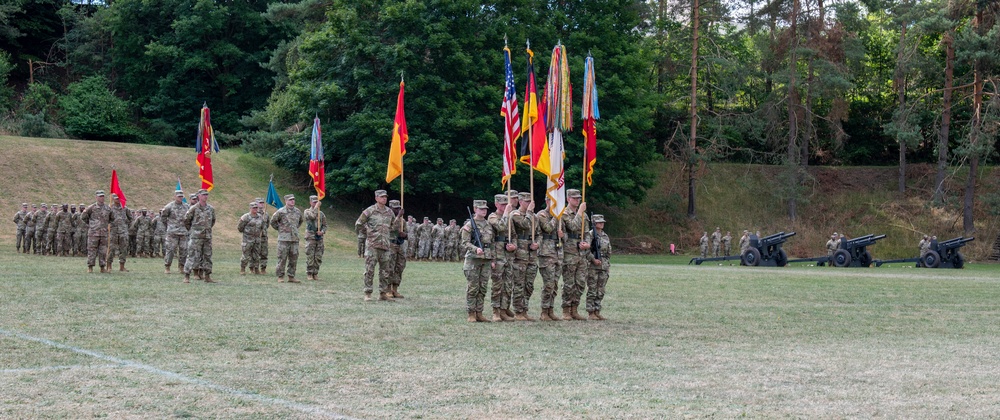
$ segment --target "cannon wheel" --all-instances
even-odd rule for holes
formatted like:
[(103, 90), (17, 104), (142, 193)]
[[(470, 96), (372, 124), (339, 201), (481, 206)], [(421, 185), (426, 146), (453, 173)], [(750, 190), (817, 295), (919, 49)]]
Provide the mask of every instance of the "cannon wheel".
[(929, 250), (922, 258), (921, 261), (923, 266), (929, 268), (938, 268), (940, 264), (940, 256), (938, 252), (933, 250)]
[(786, 265), (788, 260), (786, 252), (782, 249), (779, 249), (777, 253), (775, 254), (774, 259), (775, 263), (777, 267), (782, 267)]
[(964, 267), (964, 264), (965, 260), (963, 255), (959, 252), (957, 252), (954, 257), (953, 260), (953, 267), (957, 269), (960, 269)]
[(832, 261), (832, 265), (836, 267), (846, 267), (850, 265), (852, 259), (850, 254), (847, 250), (843, 249), (839, 249), (833, 254)]
[(758, 266), (760, 262), (761, 256), (759, 250), (755, 248), (749, 248), (743, 255), (743, 260), (746, 266)]
[(859, 261), (862, 267), (870, 267), (873, 261), (872, 256), (869, 251), (866, 251), (860, 256)]

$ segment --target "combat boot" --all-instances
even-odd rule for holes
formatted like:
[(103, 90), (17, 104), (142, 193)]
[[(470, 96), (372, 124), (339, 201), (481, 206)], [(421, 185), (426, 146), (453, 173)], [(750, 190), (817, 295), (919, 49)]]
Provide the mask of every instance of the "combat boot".
[(88, 266), (88, 271), (86, 272), (90, 273), (93, 273), (93, 266)]
[(284, 277), (279, 276), (278, 278), (278, 282), (280, 283), (284, 283), (285, 282)]
[(526, 309), (523, 313), (522, 311), (522, 315), (525, 319), (523, 320), (530, 322), (538, 321), (536, 319), (529, 316), (527, 311)]
[(195, 276), (198, 280), (204, 280), (203, 274), (201, 269), (193, 269)]
[(569, 309), (571, 309), (570, 313), (573, 320), (586, 320), (588, 319), (584, 317), (578, 313), (578, 309), (575, 306)]
[(502, 320), (505, 321), (513, 322), (515, 320), (514, 316), (508, 315), (508, 311), (504, 309), (500, 308), (502, 309), (498, 309), (498, 313)]
[(476, 312), (474, 311), (468, 311), (468, 315), (467, 322), (474, 323), (479, 321), (477, 321)]
[(503, 309), (504, 312), (508, 317), (513, 319), (515, 317), (515, 313), (513, 312), (508, 308), (507, 309)]
[(364, 301), (371, 301), (373, 300), (371, 292), (367, 292), (364, 297)]
[(266, 267), (261, 267), (260, 270), (260, 274), (265, 275), (266, 273)]
[(246, 274), (246, 267), (245, 265), (241, 265), (240, 274), (241, 276), (245, 276)]
[(256, 275), (260, 273), (258, 268), (251, 268), (251, 272)]
[(128, 272), (128, 271), (125, 267), (125, 263), (121, 262), (120, 265), (120, 272)]
[(391, 292), (381, 292), (380, 295), (379, 300), (384, 301), (394, 301)]
[(212, 280), (211, 277), (210, 273), (206, 272), (204, 274), (204, 281), (207, 283), (214, 283), (216, 282)]
[(398, 285), (393, 285), (392, 284), (391, 289), (392, 294), (395, 299), (402, 299), (405, 297), (399, 293), (398, 290)]
[(166, 264), (164, 274), (170, 274), (170, 267), (171, 266), (167, 265)]
[(104, 267), (106, 266), (100, 266), (100, 272), (102, 273), (106, 273), (110, 271), (109, 268)]
[(600, 312), (600, 310), (596, 310), (598, 311), (595, 311), (595, 315), (596, 315), (598, 319), (602, 321), (607, 320), (607, 318), (603, 317)]
[(500, 322), (504, 321), (503, 317), (501, 315), (501, 311), (503, 311), (499, 308), (493, 308), (492, 322)]
[(601, 319), (596, 315), (596, 311), (588, 311), (589, 314), (587, 319), (589, 320), (593, 320), (596, 321)]
[(477, 311), (475, 314), (476, 320), (478, 322), (491, 322), (491, 320), (485, 317), (481, 311)]
[(300, 283), (300, 281), (295, 279), (293, 276), (289, 276), (288, 278), (288, 282), (291, 283)]
[(542, 308), (541, 313), (540, 320), (543, 321), (553, 321), (553, 319), (549, 316), (549, 312), (550, 308)]
[(319, 281), (320, 279), (318, 278), (318, 274), (313, 274), (312, 276), (312, 280), (315, 281)]
[(514, 317), (515, 321), (528, 321), (528, 320), (525, 313), (523, 312), (516, 312)]
[(183, 283), (190, 283), (190, 274), (186, 273), (185, 272)]

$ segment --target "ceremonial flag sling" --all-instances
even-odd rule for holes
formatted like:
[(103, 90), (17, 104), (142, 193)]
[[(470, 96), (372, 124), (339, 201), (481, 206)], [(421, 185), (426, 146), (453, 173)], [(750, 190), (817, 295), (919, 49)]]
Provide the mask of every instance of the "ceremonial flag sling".
[(546, 194), (550, 201), (550, 214), (560, 219), (565, 209), (566, 203), (564, 173), (564, 156), (563, 133), (572, 130), (572, 95), (566, 51), (564, 46), (560, 44), (553, 49), (548, 78), (545, 89), (546, 116), (545, 123), (551, 137), (548, 145), (550, 158), (550, 172), (548, 176)]
[(309, 173), (313, 180), (313, 185), (317, 193), (319, 200), (325, 199), (325, 173), (324, 154), (321, 137), (320, 121), (317, 115), (314, 120), (314, 125), (312, 130)]
[(211, 153), (220, 151), (210, 122), (210, 111), (207, 105), (203, 105), (200, 116), (200, 120), (196, 142), (196, 146), (197, 156), (196, 161), (199, 168), (199, 176), (202, 181), (202, 188), (211, 191), (214, 187), (214, 183), (211, 160)]
[(521, 129), (517, 98), (514, 83), (514, 78), (511, 63), (510, 50), (505, 46), (503, 51), (505, 66), (505, 91), (500, 113), (504, 118), (504, 143), (503, 154), (502, 185), (507, 185), (509, 190), (509, 178), (516, 173), (516, 165), (517, 157), (516, 142), (521, 136)]

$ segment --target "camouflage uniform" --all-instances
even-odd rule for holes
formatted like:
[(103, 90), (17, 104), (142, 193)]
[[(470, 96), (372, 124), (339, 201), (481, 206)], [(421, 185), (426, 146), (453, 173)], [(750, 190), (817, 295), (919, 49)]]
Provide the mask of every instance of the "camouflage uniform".
[(365, 251), (365, 245), (367, 237), (366, 232), (362, 230), (358, 232), (357, 237), (358, 243), (357, 250), (359, 258), (363, 258)]
[[(487, 283), (491, 278), (492, 265), (494, 257), (493, 244), (496, 234), (494, 230), (494, 225), (485, 220), (475, 219), (466, 223), (461, 230), (460, 244), (465, 255), (463, 270), (467, 280), (467, 310), (469, 314), (469, 321), (487, 321), (482, 315), (487, 287)], [(472, 222), (477, 226), (481, 242), (483, 255), (477, 253), (478, 246), (475, 242), (473, 233)], [(487, 209), (486, 200), (474, 200), (475, 209)]]
[[(512, 320), (513, 312), (509, 312), (511, 301), (511, 295), (513, 291), (513, 280), (514, 270), (513, 263), (515, 251), (507, 251), (505, 246), (509, 243), (516, 245), (516, 239), (510, 238), (508, 231), (508, 224), (509, 214), (505, 217), (499, 210), (492, 213), (487, 217), (487, 221), (493, 228), (495, 236), (492, 242), (494, 259), (491, 275), (491, 305), (494, 310), (494, 320)], [(508, 205), (510, 199), (504, 194), (498, 194), (494, 196), (494, 203)], [(499, 310), (499, 319), (497, 319), (497, 310)]]
[(17, 252), (21, 252), (22, 246), (22, 242), (27, 243), (24, 239), (26, 224), (26, 216), (28, 215), (27, 204), (25, 203), (20, 211), (16, 212), (13, 218), (13, 222), (16, 226), (16, 248)]
[(267, 213), (264, 199), (260, 198), (257, 199), (258, 205), (258, 212), (264, 220), (265, 229), (263, 229), (261, 238), (258, 244), (257, 254), (260, 262), (260, 273), (265, 274), (267, 265), (269, 249), (268, 230), (266, 227), (270, 225), (271, 215)]
[[(379, 267), (379, 283), (380, 299), (387, 300), (392, 298), (389, 277), (391, 273), (390, 231), (392, 226), (399, 222), (392, 210), (385, 205), (383, 201), (366, 208), (360, 215), (355, 224), (355, 230), (359, 231), (363, 229), (367, 232), (367, 240), (365, 256), (364, 292), (368, 300), (373, 290), (373, 285), (376, 263)], [(386, 191), (378, 189), (375, 193), (376, 201), (387, 199)]]
[(731, 255), (731, 245), (732, 237), (730, 233), (731, 232), (727, 232), (725, 236), (722, 237), (723, 247), (725, 256), (728, 257)]
[(46, 247), (45, 234), (47, 230), (48, 212), (46, 203), (42, 203), (40, 210), (36, 212), (34, 218), (35, 224), (34, 247), (34, 254), (46, 255), (47, 251)]
[(538, 252), (538, 261), (539, 269), (543, 282), (543, 287), (541, 299), (541, 306), (544, 320), (559, 320), (558, 316), (553, 313), (554, 302), (558, 293), (558, 283), (562, 270), (563, 251), (558, 234), (559, 229), (558, 220), (549, 213), (547, 208), (536, 213), (537, 225), (541, 239), (541, 243)]
[[(95, 262), (99, 262), (102, 273), (106, 268), (110, 269), (109, 263), (106, 259), (108, 243), (108, 231), (109, 223), (113, 222), (114, 215), (111, 209), (106, 203), (96, 202), (86, 208), (80, 219), (88, 225), (88, 238), (87, 242), (88, 258), (87, 264), (89, 269), (93, 269)], [(105, 195), (103, 191), (97, 191), (97, 196), (104, 197)]]
[(47, 254), (55, 255), (57, 254), (56, 241), (56, 237), (58, 221), (57, 216), (60, 211), (55, 209), (57, 209), (57, 205), (53, 204), (51, 210), (48, 215), (46, 226), (45, 247)]
[(136, 258), (138, 251), (139, 253), (138, 234), (138, 226), (136, 222), (138, 220), (145, 217), (140, 215), (140, 213), (131, 212), (132, 218), (128, 227), (129, 244), (128, 249), (128, 253), (131, 258)]
[(115, 194), (111, 195), (112, 204), (111, 208), (114, 213), (114, 220), (111, 226), (110, 249), (110, 258), (112, 262), (117, 253), (122, 272), (124, 270), (129, 244), (128, 229), (133, 219), (132, 214), (130, 209), (126, 207), (121, 207)]
[[(529, 301), (534, 291), (534, 280), (538, 272), (538, 249), (532, 250), (532, 246), (538, 247), (539, 235), (536, 235), (533, 243), (532, 238), (533, 227), (537, 222), (535, 214), (527, 210), (527, 204), (521, 206), (521, 210), (511, 213), (513, 229), (517, 242), (517, 249), (514, 254), (513, 266), (512, 301), (517, 320), (533, 320), (527, 316)], [(528, 203), (531, 199), (530, 193), (521, 193), (518, 200), (522, 203)]]
[[(198, 270), (203, 275), (206, 282), (212, 282), (210, 276), (213, 267), (212, 256), (213, 252), (212, 245), (212, 229), (216, 221), (216, 213), (214, 207), (206, 202), (203, 206), (201, 203), (194, 203), (185, 214), (183, 220), (184, 227), (189, 230), (188, 254), (184, 267), (184, 272), (186, 281), (192, 270)], [(199, 191), (198, 196), (207, 196), (208, 192), (204, 189)]]
[(25, 217), (25, 229), (24, 242), (22, 246), (22, 253), (28, 254), (33, 247), (37, 247), (34, 242), (35, 226), (36, 221), (35, 216), (38, 212), (36, 206), (32, 205), (33, 210), (28, 212)]
[(699, 242), (700, 246), (701, 256), (701, 258), (706, 258), (708, 253), (709, 247), (708, 249), (709, 240), (707, 234), (707, 232), (704, 232)]
[(136, 255), (141, 257), (149, 256), (153, 253), (149, 247), (149, 241), (151, 234), (152, 226), (152, 222), (147, 216), (148, 209), (142, 208), (139, 216), (135, 218), (129, 230), (134, 229), (136, 233)]
[(299, 282), (294, 279), (297, 265), (299, 241), (300, 237), (298, 229), (302, 224), (302, 212), (294, 206), (294, 202), (289, 203), (289, 199), (294, 201), (294, 196), (290, 194), (284, 197), (286, 204), (272, 215), (269, 226), (279, 231), (277, 248), (278, 258), (276, 272), (279, 282), (284, 281), (284, 277), (287, 272), (289, 282)]
[(836, 249), (839, 244), (836, 238), (836, 234), (835, 232), (827, 242), (826, 245), (827, 252), (827, 256), (832, 258), (833, 255)]
[(56, 250), (54, 255), (69, 256), (71, 252), (72, 242), (72, 234), (74, 229), (73, 220), (73, 215), (66, 209), (65, 209), (56, 214)]
[(454, 219), (451, 219), (448, 226), (445, 229), (445, 248), (444, 252), (445, 260), (450, 261), (457, 261), (458, 243), (460, 235), (460, 228)]
[(431, 239), (433, 225), (430, 224), (429, 219), (425, 216), (423, 223), (418, 226), (417, 231), (419, 241), (417, 255), (417, 259), (426, 259), (430, 258), (432, 238)]
[[(588, 272), (587, 285), (586, 308), (590, 315), (589, 319), (594, 320), (604, 320), (600, 313), (605, 292), (605, 288), (609, 277), (610, 259), (612, 253), (610, 239), (603, 229), (597, 230), (598, 241), (600, 245), (599, 255), (600, 264), (598, 265), (593, 251), (588, 252)], [(593, 231), (588, 230), (584, 240), (589, 243), (593, 243)], [(603, 223), (604, 219), (603, 215), (594, 215), (594, 223)]]
[(932, 240), (925, 234), (924, 240), (920, 243), (919, 248), (919, 255), (922, 259), (929, 251), (932, 244)]
[[(176, 253), (178, 262), (178, 269), (182, 270), (186, 263), (188, 230), (183, 223), (183, 219), (190, 207), (187, 203), (174, 201), (165, 206), (161, 211), (161, 220), (166, 226), (166, 236), (164, 242), (164, 266), (168, 272)], [(184, 197), (183, 192), (179, 190), (175, 192), (175, 197)]]
[(749, 248), (749, 232), (745, 230), (741, 238), (739, 243), (740, 253), (741, 257)]
[(443, 223), (443, 219), (438, 218), (436, 223), (432, 228), (431, 235), (432, 245), (431, 258), (437, 260), (443, 260), (443, 256), (445, 235), (445, 227)]
[(166, 232), (166, 227), (165, 220), (159, 213), (152, 219), (151, 223), (153, 231), (151, 241), (150, 254), (154, 257), (162, 256), (164, 236)]
[(418, 224), (413, 217), (409, 217), (406, 227), (407, 233), (406, 250), (408, 259), (412, 259), (416, 258), (418, 246)]
[(247, 267), (255, 274), (259, 273), (259, 267), (260, 263), (258, 254), (259, 246), (258, 242), (262, 239), (262, 231), (268, 229), (264, 222), (264, 218), (257, 212), (253, 212), (259, 207), (256, 201), (250, 203), (250, 211), (241, 216), (238, 223), (237, 229), (242, 235), (241, 248), (242, 250), (240, 274), (244, 274)]
[(713, 257), (719, 257), (720, 245), (722, 236), (719, 227), (713, 233), (711, 237), (712, 241), (712, 247)]
[[(306, 252), (307, 278), (314, 280), (318, 280), (317, 276), (324, 252), (324, 236), (327, 229), (326, 217), (319, 207), (314, 208), (310, 207), (303, 212), (306, 228)], [(318, 201), (318, 196), (310, 196), (310, 204)]]
[(74, 243), (75, 251), (78, 255), (85, 256), (87, 255), (87, 240), (89, 225), (83, 221), (83, 212), (86, 207), (83, 203), (78, 206), (79, 211), (76, 215), (75, 225), (76, 227), (76, 233), (74, 236)]
[[(407, 258), (406, 253), (407, 247), (406, 243), (407, 239), (401, 236), (398, 227), (390, 227), (390, 256), (391, 260), (390, 267), (391, 271), (388, 282), (394, 298), (404, 298), (397, 290), (401, 284), (402, 273), (405, 269)], [(387, 205), (396, 215), (396, 223), (399, 223), (400, 203), (398, 200), (390, 200)]]
[[(588, 264), (587, 255), (590, 251), (580, 249), (580, 244), (583, 238), (582, 230), (587, 221), (586, 215), (582, 213), (577, 214), (577, 210), (568, 205), (564, 211), (562, 219), (565, 232), (564, 241), (565, 245), (563, 259), (563, 282), (562, 305), (564, 314), (575, 319), (584, 319), (576, 313), (581, 297), (585, 290)], [(567, 198), (581, 197), (580, 191), (570, 188), (567, 192)]]

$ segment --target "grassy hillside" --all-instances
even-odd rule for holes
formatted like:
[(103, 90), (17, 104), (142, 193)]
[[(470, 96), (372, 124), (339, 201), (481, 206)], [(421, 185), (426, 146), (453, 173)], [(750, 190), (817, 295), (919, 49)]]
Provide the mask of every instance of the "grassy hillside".
[[(8, 156), (0, 160), (0, 172), (5, 179), (0, 196), (0, 207), (8, 220), (19, 208), (20, 202), (45, 203), (89, 204), (94, 202), (94, 192), (99, 189), (109, 190), (112, 166), (117, 170), (122, 188), (132, 209), (158, 210), (171, 201), (178, 177), (187, 193), (195, 192), (200, 186), (193, 148), (185, 148), (88, 141), (26, 138), (0, 136), (0, 150), (8, 151)], [(270, 174), (274, 174), (276, 187), (281, 194), (295, 193), (300, 209), (308, 204), (309, 185), (294, 185), (294, 177), (265, 159), (258, 158), (236, 150), (224, 150), (213, 156), (214, 188), (208, 201), (217, 209), (218, 222), (214, 231), (216, 247), (239, 249), (239, 233), (235, 230), (239, 216), (246, 212), (249, 201), (265, 195)], [(350, 231), (354, 228), (343, 223), (333, 223), (333, 233), (327, 243), (328, 247), (352, 247), (356, 244)], [(13, 243), (15, 230), (9, 220), (0, 231), (4, 243)], [(333, 217), (342, 214), (328, 202), (323, 207), (328, 216)]]
[[(655, 249), (657, 241), (663, 247), (675, 242), (685, 253), (696, 254), (698, 241), (703, 231), (712, 232), (716, 226), (731, 231), (736, 242), (744, 229), (759, 230), (764, 234), (780, 231), (794, 231), (798, 234), (785, 245), (791, 256), (800, 257), (825, 255), (825, 241), (833, 231), (849, 235), (888, 234), (872, 250), (876, 258), (897, 258), (914, 256), (921, 234), (936, 235), (942, 240), (962, 235), (961, 196), (967, 172), (961, 169), (952, 174), (947, 183), (950, 200), (944, 208), (932, 208), (927, 204), (932, 193), (934, 168), (928, 165), (911, 165), (908, 172), (908, 193), (902, 198), (896, 193), (897, 167), (810, 167), (811, 178), (805, 186), (808, 191), (807, 202), (799, 204), (799, 219), (793, 222), (788, 219), (785, 206), (779, 198), (776, 185), (781, 167), (714, 163), (699, 169), (697, 177), (697, 219), (687, 219), (687, 179), (679, 164), (658, 162), (650, 166), (657, 175), (657, 183), (643, 202), (632, 208), (598, 208), (609, 217), (609, 231), (618, 224), (619, 243), (638, 249), (645, 243)], [(1000, 218), (990, 214), (984, 198), (996, 191), (1000, 179), (994, 168), (986, 168), (981, 175), (978, 190), (976, 214), (977, 240), (962, 251), (974, 260), (983, 260), (989, 257), (991, 247), (1000, 230)]]

